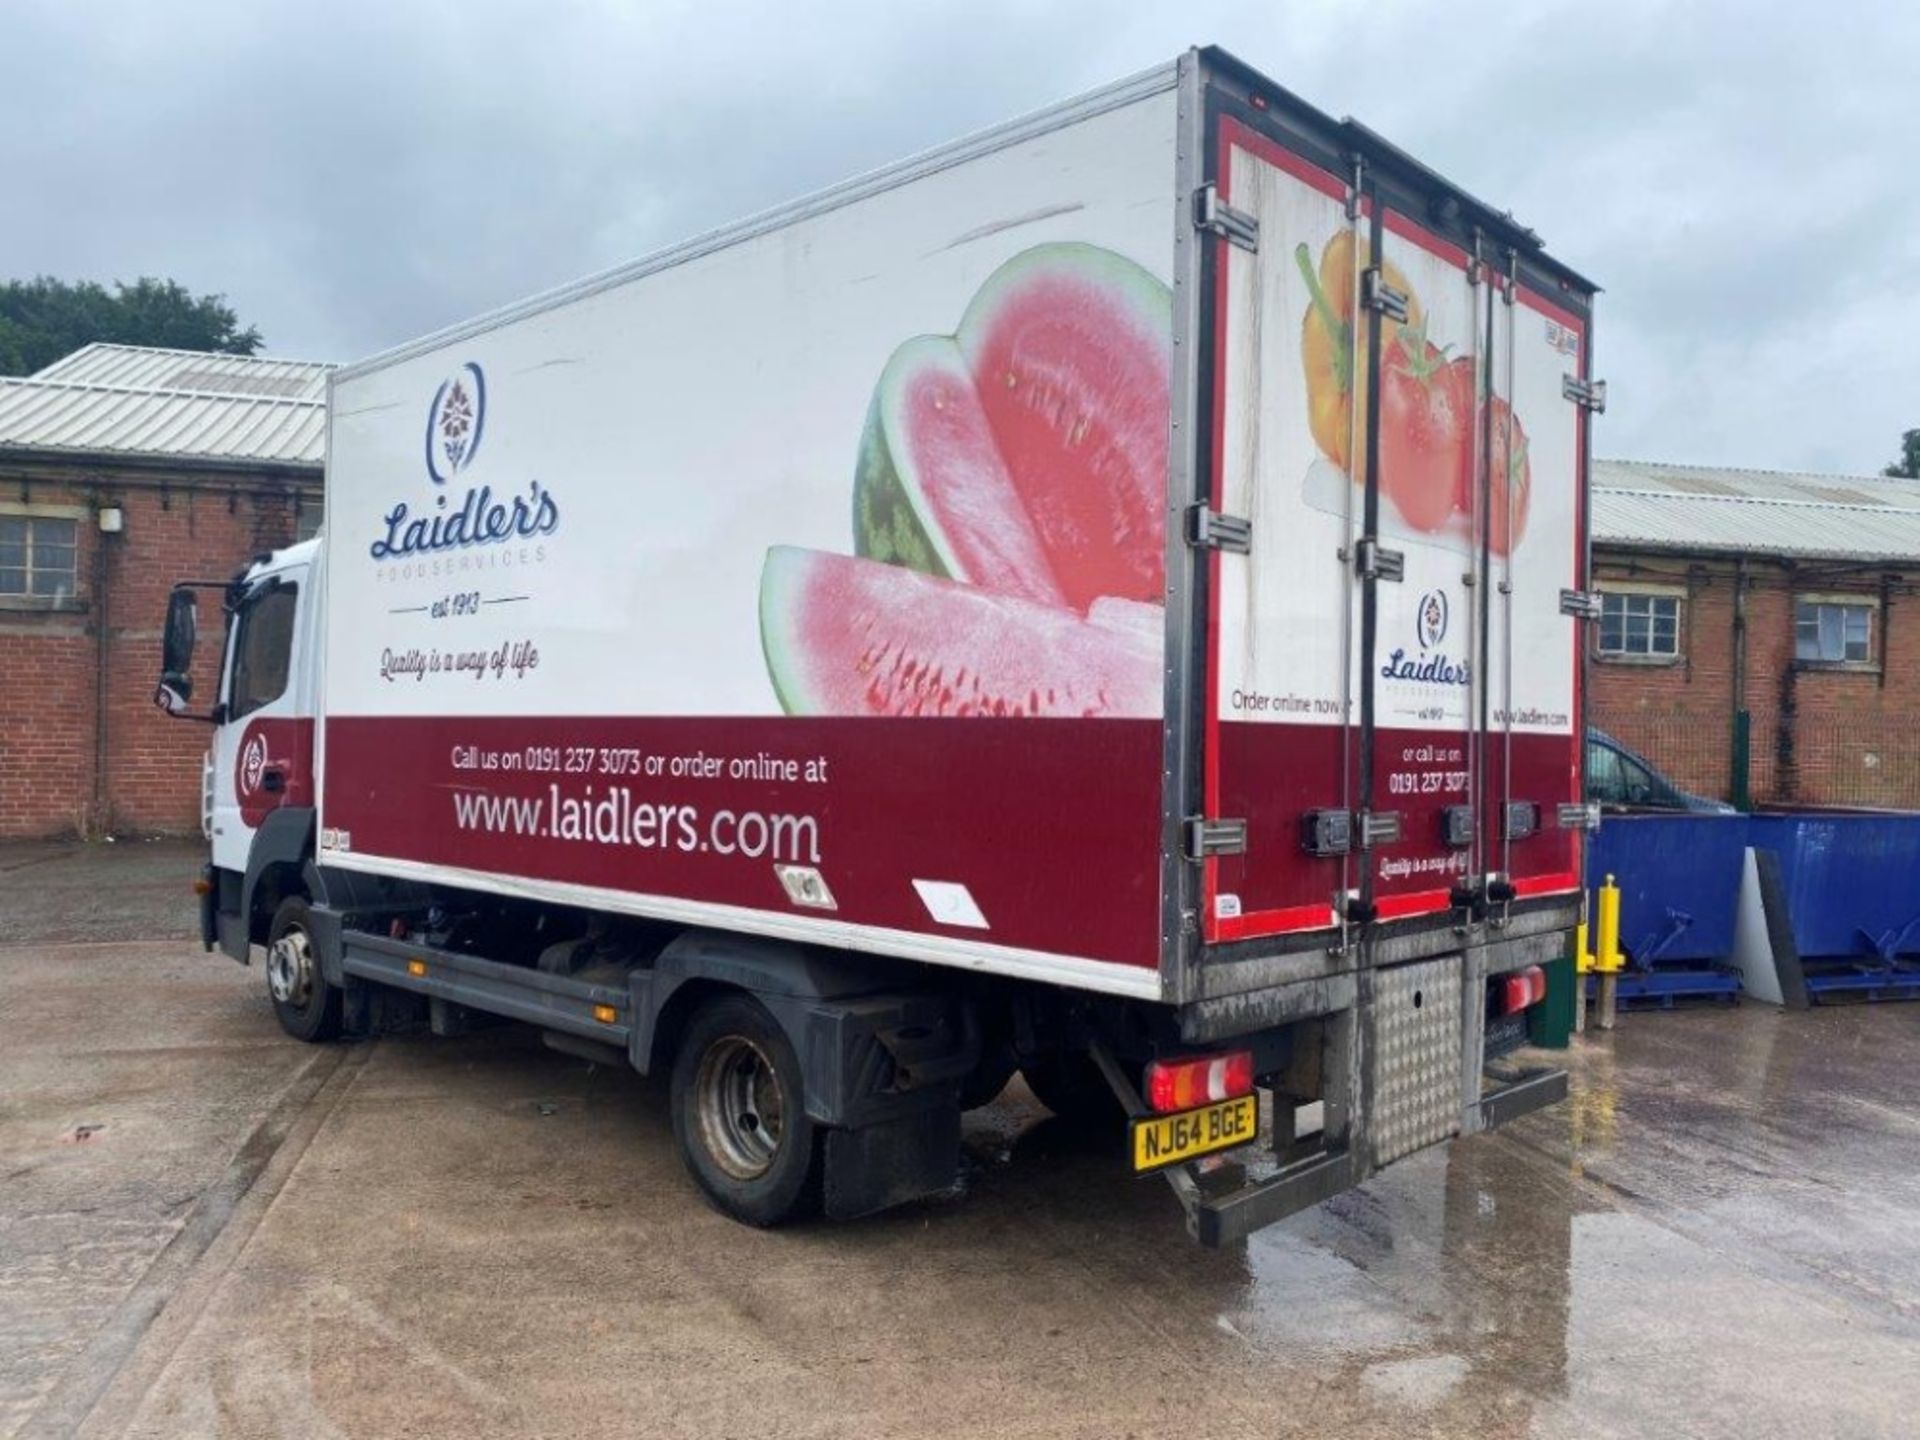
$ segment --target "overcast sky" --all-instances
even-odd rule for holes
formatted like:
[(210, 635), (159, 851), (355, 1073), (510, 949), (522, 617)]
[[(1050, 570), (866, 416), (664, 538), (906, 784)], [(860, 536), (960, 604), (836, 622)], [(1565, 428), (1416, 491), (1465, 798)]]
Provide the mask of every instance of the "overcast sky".
[(1515, 211), (1560, 257), (1602, 284), (1595, 353), (1612, 392), (1597, 448), (1613, 456), (1783, 468), (1876, 471), (1920, 410), (1920, 6), (1840, 0), (1711, 4), (1369, 3), (924, 0), (867, 5), (585, 0), (197, 4), (182, 0), (4, 0), (0, 63), (0, 277), (126, 278), (152, 273), (225, 294), (276, 355), (349, 360), (1158, 62), (1195, 43), (1220, 43), (1322, 108), (1364, 120), (1478, 196)]

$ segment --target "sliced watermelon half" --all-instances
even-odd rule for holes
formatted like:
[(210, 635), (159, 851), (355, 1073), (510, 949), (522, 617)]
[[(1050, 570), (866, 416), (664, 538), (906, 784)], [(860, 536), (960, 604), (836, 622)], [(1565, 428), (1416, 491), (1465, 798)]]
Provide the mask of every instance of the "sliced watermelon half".
[(1085, 612), (1099, 596), (1162, 602), (1170, 424), (1171, 293), (1163, 283), (1125, 257), (1087, 244), (1046, 244), (1021, 253), (991, 274), (970, 304), (955, 337), (921, 336), (896, 349), (875, 390), (855, 474), (854, 524), (856, 553), (1035, 600), (1058, 600)]
[(1168, 500), (1172, 356), (1172, 307), (1170, 289), (1145, 269), (1110, 250), (1083, 244), (1050, 244), (1023, 251), (990, 276), (969, 306), (958, 331), (997, 448), (1051, 564), (1053, 578), (1070, 603), (1084, 609), (1100, 596), (1164, 602), (1165, 518)]
[(855, 530), (863, 556), (981, 585), (998, 592), (1055, 604), (1064, 603), (1047, 559), (999, 453), (964, 356), (951, 337), (922, 336), (903, 343), (892, 355), (876, 388), (861, 445), (855, 489)]
[(774, 688), (786, 713), (799, 715), (898, 716), (1158, 717), (1162, 710), (1161, 636), (1132, 616), (1119, 625), (1088, 619), (1069, 609), (985, 590), (899, 566), (794, 547), (769, 548), (762, 572), (759, 602), (762, 642)]

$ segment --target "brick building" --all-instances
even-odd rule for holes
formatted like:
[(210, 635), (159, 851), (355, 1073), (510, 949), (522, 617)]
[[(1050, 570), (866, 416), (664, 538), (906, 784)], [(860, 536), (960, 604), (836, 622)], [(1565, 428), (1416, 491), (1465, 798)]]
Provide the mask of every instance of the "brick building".
[[(191, 831), (198, 828), (200, 768), (209, 733), (204, 725), (167, 718), (151, 704), (167, 593), (177, 578), (226, 578), (252, 555), (312, 533), (320, 517), (326, 365), (96, 343), (29, 377), (0, 379), (0, 723), (0, 837)], [(196, 676), (196, 699), (211, 692), (211, 673)]]
[[(314, 533), (320, 519), (326, 364), (94, 344), (27, 378), (0, 378), (0, 762), (0, 838), (195, 830), (205, 727), (166, 717), (151, 704), (166, 595), (175, 579), (227, 577), (252, 555)], [(1595, 461), (1593, 555), (1605, 615), (1591, 630), (1589, 717), (1690, 789), (1717, 797), (1800, 804), (1920, 805), (1920, 608), (1907, 607), (1920, 566), (1920, 481)], [(212, 694), (219, 645), (202, 644), (195, 699)]]
[(1589, 719), (1649, 758), (1687, 790), (1739, 802), (1742, 780), (1753, 803), (1920, 807), (1920, 606), (1909, 605), (1920, 570), (1920, 480), (1796, 474), (1595, 460), (1592, 547), (1604, 618), (1592, 628)]

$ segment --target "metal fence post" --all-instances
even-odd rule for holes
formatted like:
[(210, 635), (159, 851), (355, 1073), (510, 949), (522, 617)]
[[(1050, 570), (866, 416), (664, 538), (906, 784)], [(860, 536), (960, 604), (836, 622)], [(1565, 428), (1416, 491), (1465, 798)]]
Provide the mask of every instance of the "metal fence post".
[(1743, 708), (1733, 711), (1731, 734), (1730, 802), (1741, 812), (1749, 812), (1751, 808), (1750, 775), (1750, 712)]

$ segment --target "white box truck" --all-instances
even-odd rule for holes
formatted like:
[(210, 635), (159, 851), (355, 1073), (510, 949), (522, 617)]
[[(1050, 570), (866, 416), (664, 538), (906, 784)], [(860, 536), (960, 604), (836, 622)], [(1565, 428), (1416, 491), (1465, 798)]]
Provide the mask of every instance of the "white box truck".
[[(1581, 670), (1593, 286), (1546, 254), (1536, 236), (1353, 122), (1332, 120), (1220, 51), (1194, 50), (1170, 65), (338, 371), (330, 390), (324, 533), (216, 584), (227, 636), (211, 704), (204, 940), (243, 961), (259, 946), (277, 1014), (302, 1039), (507, 1017), (591, 1059), (667, 1074), (682, 1156), (710, 1200), (750, 1223), (864, 1212), (953, 1183), (963, 1108), (990, 1100), (1017, 1068), (1046, 1106), (1114, 1125), (1116, 1169), (1167, 1174), (1198, 1239), (1218, 1244), (1353, 1184), (1403, 1155), (1557, 1100), (1565, 1076), (1508, 1059), (1581, 908)], [(198, 582), (174, 593), (158, 699), (190, 716)]]

